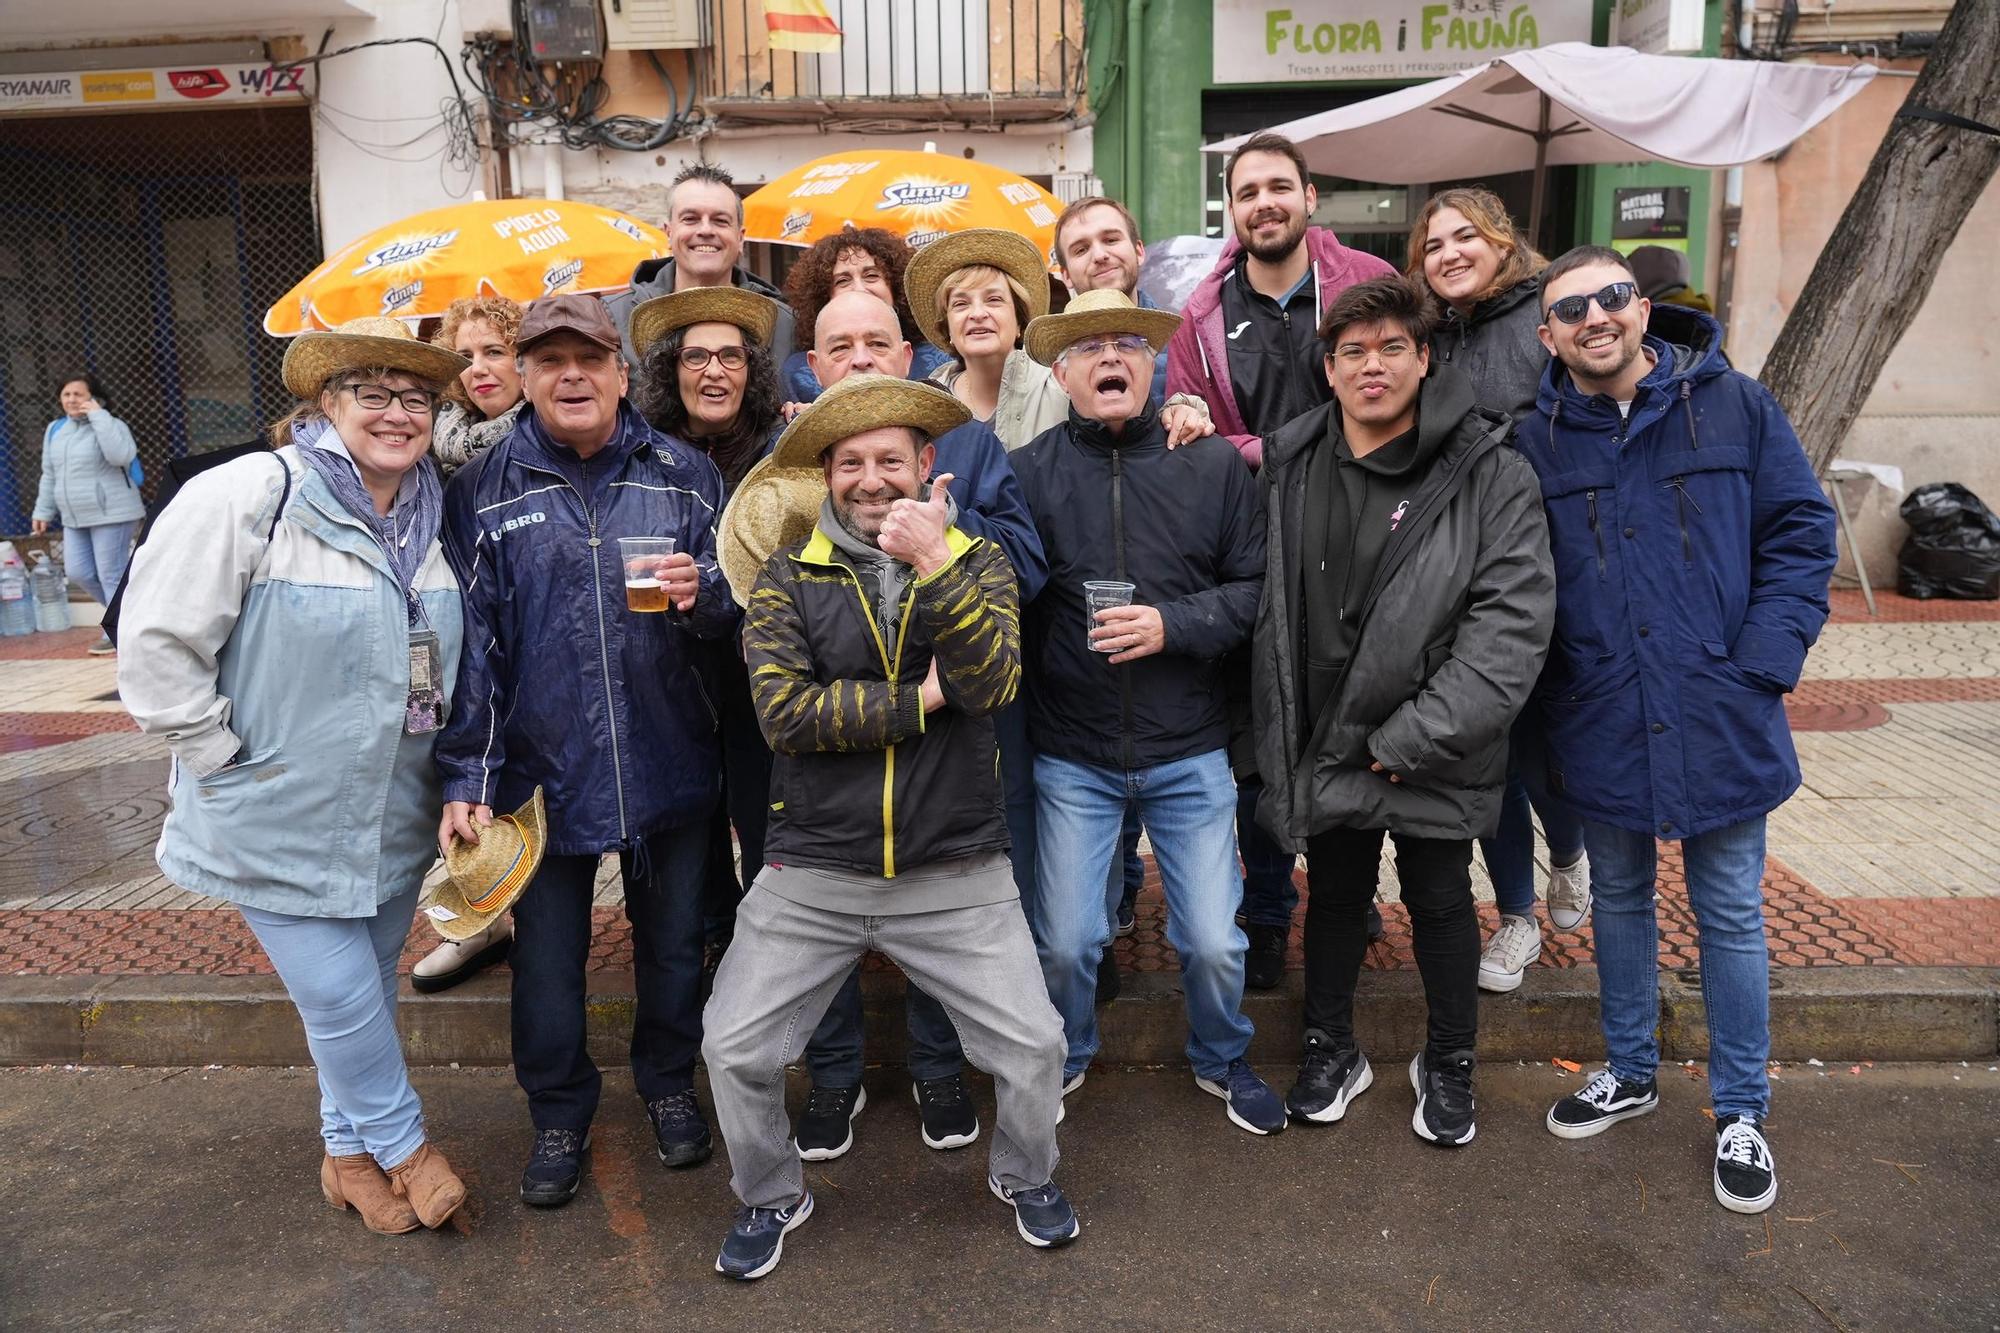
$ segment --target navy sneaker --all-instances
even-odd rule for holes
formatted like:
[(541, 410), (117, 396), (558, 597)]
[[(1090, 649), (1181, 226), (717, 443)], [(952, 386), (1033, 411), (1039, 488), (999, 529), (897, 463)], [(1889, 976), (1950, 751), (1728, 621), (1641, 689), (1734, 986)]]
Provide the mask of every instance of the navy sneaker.
[(781, 1259), (784, 1235), (808, 1219), (813, 1211), (813, 1197), (808, 1189), (793, 1204), (783, 1207), (741, 1207), (737, 1219), (726, 1237), (716, 1262), (716, 1271), (737, 1280), (748, 1281), (763, 1277), (776, 1267)]
[(935, 1150), (948, 1150), (966, 1146), (977, 1140), (980, 1130), (976, 1109), (969, 1098), (962, 1075), (955, 1074), (944, 1077), (913, 1082), (913, 1095), (919, 1107), (922, 1137), (925, 1145)]
[(848, 1152), (853, 1144), (852, 1122), (866, 1106), (866, 1092), (860, 1085), (843, 1088), (811, 1087), (804, 1111), (797, 1124), (795, 1145), (801, 1159), (811, 1161), (834, 1160)]
[(582, 1155), (589, 1149), (589, 1130), (545, 1129), (536, 1132), (530, 1160), (521, 1178), (520, 1197), (523, 1203), (533, 1207), (554, 1208), (568, 1203), (579, 1189), (582, 1171)]
[(1288, 927), (1253, 923), (1247, 927), (1248, 946), (1245, 957), (1245, 987), (1252, 990), (1269, 990), (1280, 986), (1284, 976), (1286, 951), (1290, 933)]
[(1342, 1119), (1350, 1102), (1372, 1086), (1372, 1068), (1357, 1046), (1340, 1047), (1325, 1033), (1317, 1029), (1307, 1029), (1304, 1042), (1304, 1052), (1295, 1083), (1285, 1099), (1288, 1112), (1295, 1118), (1316, 1123), (1332, 1123)]
[(1030, 1245), (1042, 1248), (1057, 1247), (1068, 1243), (1080, 1236), (1080, 1224), (1073, 1208), (1053, 1181), (1033, 1189), (1013, 1190), (1001, 1184), (996, 1177), (989, 1175), (989, 1188), (995, 1196), (1015, 1210), (1018, 1232)]
[(1116, 912), (1115, 923), (1115, 932), (1118, 937), (1124, 937), (1133, 933), (1136, 925), (1136, 893), (1122, 896)]
[(1195, 1082), (1200, 1089), (1225, 1100), (1229, 1119), (1244, 1130), (1260, 1135), (1276, 1134), (1286, 1128), (1288, 1117), (1284, 1103), (1254, 1071), (1245, 1059), (1239, 1058), (1231, 1062), (1220, 1079), (1209, 1079), (1197, 1076)]
[(1548, 1112), (1545, 1123), (1551, 1134), (1568, 1139), (1579, 1139), (1599, 1134), (1619, 1121), (1648, 1113), (1658, 1107), (1657, 1081), (1650, 1078), (1642, 1082), (1626, 1082), (1618, 1079), (1608, 1067), (1595, 1072), (1582, 1089), (1558, 1100)]
[(1737, 1213), (1754, 1214), (1764, 1212), (1774, 1202), (1777, 1192), (1774, 1157), (1754, 1118), (1733, 1114), (1718, 1117), (1714, 1183), (1715, 1198), (1726, 1208)]
[(663, 1163), (672, 1168), (692, 1167), (706, 1161), (712, 1154), (712, 1139), (709, 1127), (698, 1104), (694, 1090), (688, 1090), (646, 1103), (646, 1110), (655, 1132), (658, 1154)]
[(1472, 1078), (1476, 1060), (1471, 1050), (1451, 1053), (1432, 1061), (1422, 1048), (1413, 1058), (1409, 1070), (1417, 1101), (1411, 1125), (1419, 1137), (1442, 1146), (1455, 1147), (1471, 1142), (1476, 1134), (1475, 1107)]

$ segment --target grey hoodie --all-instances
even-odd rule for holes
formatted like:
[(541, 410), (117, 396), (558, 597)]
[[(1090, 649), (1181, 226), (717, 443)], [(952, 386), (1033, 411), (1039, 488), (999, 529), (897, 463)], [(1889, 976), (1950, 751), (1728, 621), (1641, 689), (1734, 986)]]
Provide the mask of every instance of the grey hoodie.
[[(902, 612), (903, 595), (914, 572), (911, 566), (856, 537), (840, 522), (830, 494), (823, 503), (819, 526), (836, 548), (848, 558), (863, 581), (873, 585), (876, 598), (876, 618), (884, 643), (894, 644)], [(958, 519), (957, 501), (947, 493), (947, 527), (955, 525)], [(928, 500), (930, 488), (926, 482), (916, 499)]]

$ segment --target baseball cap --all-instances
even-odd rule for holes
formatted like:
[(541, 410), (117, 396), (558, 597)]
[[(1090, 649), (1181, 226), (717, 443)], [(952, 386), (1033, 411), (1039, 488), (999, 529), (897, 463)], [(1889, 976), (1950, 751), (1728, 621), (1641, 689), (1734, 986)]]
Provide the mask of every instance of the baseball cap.
[(603, 302), (591, 295), (571, 293), (538, 298), (527, 305), (516, 341), (516, 351), (525, 351), (535, 342), (554, 333), (568, 331), (613, 351), (620, 351), (622, 347), (620, 336)]

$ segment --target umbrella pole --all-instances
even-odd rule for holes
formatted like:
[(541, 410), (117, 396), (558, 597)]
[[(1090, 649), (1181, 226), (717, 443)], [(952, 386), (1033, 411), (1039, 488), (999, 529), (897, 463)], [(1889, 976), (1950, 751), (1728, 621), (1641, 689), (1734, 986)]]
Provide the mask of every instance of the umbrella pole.
[(1539, 98), (1539, 125), (1535, 134), (1536, 150), (1532, 181), (1530, 212), (1528, 223), (1529, 245), (1539, 251), (1540, 244), (1546, 182), (1548, 145), (1551, 137), (1550, 124), (1551, 106), (1549, 97), (1544, 91)]

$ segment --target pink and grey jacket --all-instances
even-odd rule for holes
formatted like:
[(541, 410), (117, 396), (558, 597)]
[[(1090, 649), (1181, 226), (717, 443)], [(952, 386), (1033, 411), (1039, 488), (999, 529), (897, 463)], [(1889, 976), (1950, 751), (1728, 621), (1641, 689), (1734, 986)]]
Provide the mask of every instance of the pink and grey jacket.
[[(1254, 470), (1262, 465), (1263, 439), (1249, 433), (1230, 379), (1221, 289), (1243, 254), (1241, 242), (1233, 237), (1223, 250), (1214, 269), (1195, 290), (1183, 312), (1183, 322), (1168, 346), (1168, 392), (1195, 394), (1207, 403), (1217, 432), (1227, 437)], [(1387, 261), (1343, 245), (1330, 228), (1308, 227), (1303, 240), (1310, 254), (1322, 312), (1348, 285), (1397, 272)]]

